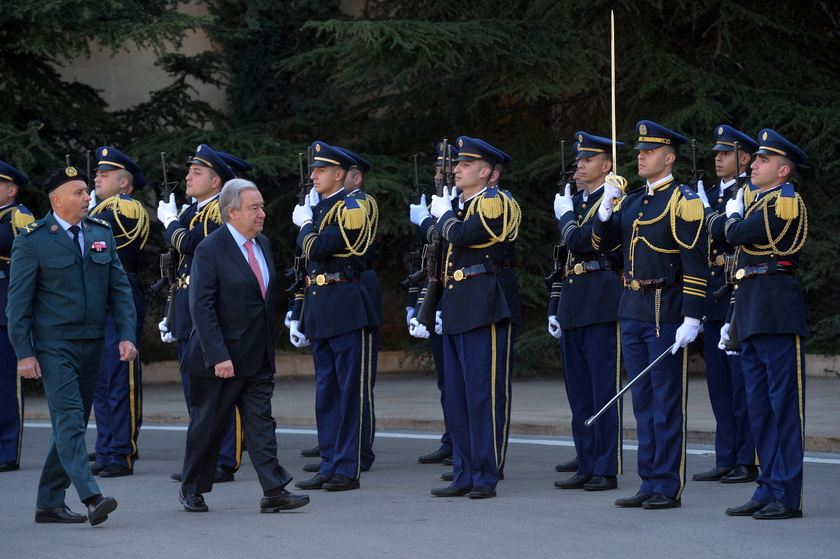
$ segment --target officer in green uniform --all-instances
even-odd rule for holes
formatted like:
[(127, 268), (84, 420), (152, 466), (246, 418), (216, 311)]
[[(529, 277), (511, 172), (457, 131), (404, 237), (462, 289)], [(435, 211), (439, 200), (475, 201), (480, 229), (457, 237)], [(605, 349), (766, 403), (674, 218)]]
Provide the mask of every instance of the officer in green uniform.
[(8, 303), (9, 337), (18, 359), (17, 371), (23, 378), (41, 378), (49, 407), (53, 433), (40, 481), (36, 506), (36, 522), (84, 522), (86, 516), (71, 512), (65, 502), (66, 490), (72, 482), (88, 511), (87, 519), (92, 526), (104, 522), (118, 504), (112, 497), (103, 497), (88, 465), (85, 434), (94, 395), (104, 344), (106, 310), (111, 309), (120, 338), (119, 349), (121, 359), (128, 362), (136, 357), (136, 312), (128, 280), (117, 253), (114, 237), (109, 226), (104, 221), (88, 217), (87, 177), (83, 171), (73, 166), (56, 171), (44, 184), (52, 210), (46, 217), (23, 228), (13, 243)]

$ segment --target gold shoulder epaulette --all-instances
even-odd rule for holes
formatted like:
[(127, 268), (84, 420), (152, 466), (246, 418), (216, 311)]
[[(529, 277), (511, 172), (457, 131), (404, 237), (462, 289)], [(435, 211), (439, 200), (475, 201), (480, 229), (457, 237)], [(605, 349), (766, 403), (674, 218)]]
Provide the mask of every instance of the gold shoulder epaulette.
[(11, 222), (13, 230), (16, 234), (18, 228), (21, 228), (35, 221), (34, 217), (31, 214), (22, 212), (15, 208), (11, 213)]
[(99, 218), (89, 216), (85, 219), (88, 219), (90, 221), (106, 227), (110, 229), (112, 227), (111, 226), (108, 222), (103, 220)]
[(698, 194), (686, 185), (678, 185), (678, 188), (682, 195), (681, 199), (677, 202), (677, 214), (685, 221), (699, 221), (703, 219), (705, 213), (703, 204)]
[(35, 230), (43, 224), (43, 220), (38, 220), (30, 223), (20, 228), (19, 233), (22, 234), (27, 235)]

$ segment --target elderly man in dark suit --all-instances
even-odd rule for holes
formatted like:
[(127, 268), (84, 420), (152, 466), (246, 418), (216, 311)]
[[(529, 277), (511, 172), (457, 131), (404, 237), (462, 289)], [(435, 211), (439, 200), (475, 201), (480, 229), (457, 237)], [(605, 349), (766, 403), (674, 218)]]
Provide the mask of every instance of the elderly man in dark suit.
[(271, 408), (275, 369), (274, 320), (276, 273), (269, 240), (261, 234), (265, 218), (263, 198), (254, 183), (241, 179), (234, 179), (226, 183), (219, 198), (219, 208), (225, 225), (208, 236), (196, 249), (191, 272), (189, 303), (194, 327), (182, 361), (182, 369), (190, 375), (191, 415), (187, 435), (182, 484), (179, 499), (188, 512), (208, 512), (202, 493), (211, 491), (223, 434), (231, 411), (236, 405), (242, 415), (246, 444), (264, 494), (259, 510), (266, 513), (299, 508), (309, 503), (309, 497), (296, 495), (284, 490), (293, 476), (278, 463), (274, 421)]
[(10, 340), (18, 359), (17, 370), (23, 378), (41, 378), (49, 407), (53, 434), (39, 484), (35, 521), (41, 523), (64, 523), (85, 522), (85, 515), (73, 513), (65, 503), (66, 490), (72, 482), (88, 510), (87, 520), (93, 525), (104, 522), (117, 506), (116, 499), (103, 496), (89, 468), (85, 434), (94, 396), (104, 345), (106, 308), (111, 310), (119, 340), (118, 348), (121, 361), (132, 361), (136, 356), (136, 311), (127, 277), (119, 258), (113, 234), (106, 222), (87, 216), (90, 197), (87, 193), (87, 176), (79, 168), (67, 167), (52, 175), (44, 184), (52, 210), (47, 216), (20, 229), (12, 247), (10, 280), (7, 308)]

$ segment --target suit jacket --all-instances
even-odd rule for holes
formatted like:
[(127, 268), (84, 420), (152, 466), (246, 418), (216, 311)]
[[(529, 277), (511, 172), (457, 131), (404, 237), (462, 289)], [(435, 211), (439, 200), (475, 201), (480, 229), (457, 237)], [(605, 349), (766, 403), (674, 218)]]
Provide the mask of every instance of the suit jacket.
[(136, 313), (130, 287), (116, 249), (114, 237), (108, 224), (90, 216), (80, 222), (84, 236), (85, 251), (82, 256), (69, 236), (57, 222), (51, 212), (44, 219), (36, 221), (21, 229), (12, 246), (11, 278), (6, 309), (9, 321), (9, 336), (18, 359), (34, 356), (32, 339), (59, 339), (66, 340), (104, 338), (106, 309), (113, 315), (120, 340), (136, 343)]
[(215, 377), (214, 365), (227, 360), (232, 360), (236, 377), (252, 376), (260, 371), (267, 360), (272, 371), (275, 371), (274, 312), (276, 285), (276, 273), (270, 241), (261, 234), (255, 239), (264, 255), (269, 273), (266, 296), (262, 296), (258, 281), (236, 241), (226, 226), (221, 226), (196, 247), (190, 276), (189, 305), (193, 323), (193, 330), (183, 357), (181, 370), (193, 376)]

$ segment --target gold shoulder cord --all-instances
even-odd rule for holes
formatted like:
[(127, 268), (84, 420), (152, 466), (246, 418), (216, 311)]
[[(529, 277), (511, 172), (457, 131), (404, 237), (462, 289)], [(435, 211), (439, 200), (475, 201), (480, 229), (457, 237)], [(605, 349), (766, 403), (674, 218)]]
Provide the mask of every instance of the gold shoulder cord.
[[(468, 209), (464, 221), (468, 219), (473, 215), (477, 213), (485, 230), (490, 236), (490, 241), (483, 244), (471, 245), (470, 248), (485, 248), (497, 243), (508, 241), (513, 241), (517, 238), (521, 219), (521, 211), (518, 203), (501, 192), (498, 192), (496, 197), (499, 202), (498, 214), (485, 216), (485, 212), (479, 210), (486, 195), (486, 191), (478, 196)], [(492, 219), (500, 216), (502, 217), (502, 231), (500, 235), (496, 235), (486, 222), (486, 216)]]
[(359, 207), (363, 213), (363, 222), (361, 228), (362, 230), (355, 242), (351, 242), (346, 232), (345, 213), (348, 211), (343, 201), (336, 203), (325, 216), (320, 225), (319, 234), (330, 223), (335, 222), (338, 227), (344, 240), (347, 251), (346, 253), (338, 253), (332, 256), (337, 257), (363, 256), (370, 247), (374, 240), (378, 226), (378, 207), (375, 201), (371, 197), (370, 202), (370, 213), (365, 209), (365, 205), (359, 203)]
[[(101, 203), (91, 211), (90, 216), (102, 213), (106, 210), (112, 210), (119, 231), (114, 231), (116, 240), (125, 239), (122, 244), (118, 244), (117, 249), (124, 248), (136, 240), (141, 239), (140, 250), (144, 247), (148, 239), (149, 231), (149, 218), (139, 201), (121, 199), (118, 194)], [(128, 231), (120, 216), (136, 220), (134, 227)]]
[(209, 234), (208, 227), (211, 222), (219, 224), (222, 224), (221, 214), (218, 203), (218, 198), (209, 203), (196, 214), (189, 224), (189, 230), (193, 230), (198, 222), (203, 224), (203, 233), (205, 237)]
[(745, 213), (744, 219), (760, 209), (764, 212), (764, 218), (765, 230), (768, 241), (765, 245), (753, 243), (757, 250), (751, 250), (742, 245), (740, 249), (751, 255), (762, 255), (775, 254), (779, 256), (786, 256), (800, 251), (804, 244), (807, 237), (808, 228), (807, 209), (800, 195), (796, 192), (795, 197), (799, 210), (799, 221), (794, 239), (791, 246), (788, 250), (780, 250), (777, 245), (787, 233), (794, 218), (788, 219), (779, 236), (774, 239), (771, 231), (768, 212), (771, 200), (777, 201), (781, 193), (777, 191), (761, 199), (757, 204), (753, 204)]

